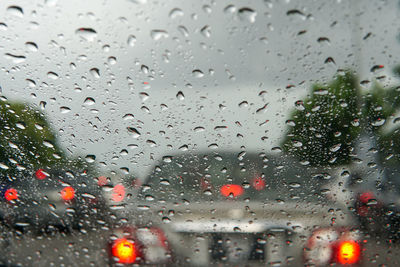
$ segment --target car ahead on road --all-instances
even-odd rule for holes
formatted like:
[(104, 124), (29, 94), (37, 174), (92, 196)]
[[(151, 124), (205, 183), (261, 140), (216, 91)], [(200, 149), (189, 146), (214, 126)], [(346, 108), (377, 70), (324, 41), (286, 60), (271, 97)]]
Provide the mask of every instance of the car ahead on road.
[(367, 232), (373, 235), (377, 235), (391, 242), (400, 242), (400, 183), (398, 176), (400, 170), (400, 166), (385, 166), (379, 173), (375, 173), (375, 175), (371, 175), (366, 179), (362, 177), (368, 176), (364, 173), (356, 173), (352, 175), (349, 186), (354, 196), (354, 207), (362, 228)]
[(51, 229), (64, 229), (79, 228), (98, 225), (97, 219), (103, 218), (106, 213), (104, 201), (100, 190), (97, 185), (85, 172), (81, 173), (77, 172), (60, 170), (46, 170), (40, 169), (30, 175), (22, 177), (2, 177), (0, 188), (0, 218), (5, 225), (22, 230), (43, 231)]
[(134, 201), (127, 205), (121, 217), (123, 222), (113, 230), (109, 245), (110, 260), (111, 264), (134, 264), (196, 266), (246, 265), (253, 266), (270, 264), (295, 266), (304, 265), (325, 266), (331, 264), (356, 265), (362, 263), (362, 250), (361, 237), (355, 216), (339, 203), (331, 202), (325, 197), (320, 174), (283, 155), (277, 156), (241, 152), (237, 154), (227, 153), (184, 154), (164, 157), (141, 187)]

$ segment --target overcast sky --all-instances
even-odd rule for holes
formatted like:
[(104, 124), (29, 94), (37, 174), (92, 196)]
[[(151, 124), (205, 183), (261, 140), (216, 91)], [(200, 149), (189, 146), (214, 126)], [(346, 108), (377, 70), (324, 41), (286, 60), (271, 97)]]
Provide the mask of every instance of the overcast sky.
[[(285, 122), (296, 101), (305, 97), (312, 83), (330, 81), (339, 68), (352, 68), (361, 73), (361, 81), (385, 74), (389, 77), (383, 83), (393, 83), (390, 77), (392, 67), (399, 63), (399, 3), (395, 1), (154, 1), (141, 0), (91, 1), (4, 1), (0, 2), (0, 41), (1, 65), (0, 80), (3, 94), (11, 99), (23, 99), (44, 109), (58, 134), (62, 145), (74, 155), (95, 154), (97, 162), (104, 162), (107, 169), (129, 168), (131, 173), (143, 176), (160, 156), (178, 153), (186, 148), (190, 151), (210, 150), (257, 151), (271, 152), (272, 148), (278, 146), (286, 128)], [(381, 73), (369, 72), (374, 65), (385, 65)], [(141, 135), (130, 132), (127, 127), (135, 128)], [(330, 56), (335, 63), (324, 63)]]

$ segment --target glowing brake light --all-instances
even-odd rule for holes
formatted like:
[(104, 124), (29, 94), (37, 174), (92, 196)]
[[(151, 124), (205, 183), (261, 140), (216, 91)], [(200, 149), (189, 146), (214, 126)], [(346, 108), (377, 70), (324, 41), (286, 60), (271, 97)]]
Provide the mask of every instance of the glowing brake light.
[(125, 196), (125, 187), (121, 184), (116, 184), (113, 189), (112, 200), (115, 202), (120, 202), (124, 200)]
[(309, 238), (305, 247), (304, 254), (305, 263), (318, 266), (327, 266), (333, 263), (341, 265), (351, 265), (358, 264), (361, 260), (361, 246), (358, 241), (360, 237), (357, 231), (350, 231), (345, 228), (322, 228), (313, 232), (310, 238)]
[(65, 201), (69, 201), (73, 199), (74, 199), (75, 195), (75, 191), (73, 187), (69, 186), (68, 187), (64, 187), (61, 191), (60, 194), (61, 192), (61, 198)]
[(373, 193), (371, 192), (366, 192), (362, 193), (359, 197), (360, 201), (365, 204), (367, 204), (369, 201), (374, 199), (375, 197)]
[(220, 192), (223, 196), (227, 197), (231, 196), (236, 197), (242, 195), (244, 191), (243, 187), (241, 185), (233, 184), (228, 184), (221, 187)]
[(356, 242), (352, 240), (351, 240), (349, 241), (344, 241), (340, 242), (337, 249), (337, 253), (336, 258), (338, 263), (341, 264), (354, 264), (360, 261), (360, 250), (361, 252), (360, 245)]
[(257, 190), (258, 191), (262, 190), (264, 189), (266, 185), (265, 180), (261, 177), (257, 177), (252, 180), (252, 184), (253, 188)]
[(5, 190), (4, 196), (7, 201), (10, 201), (18, 199), (18, 193), (16, 189), (12, 188)]
[(38, 169), (35, 173), (36, 178), (40, 180), (46, 179), (45, 178), (49, 175), (42, 169)]
[(124, 263), (128, 264), (133, 263), (136, 261), (136, 248), (134, 243), (129, 241), (125, 238), (121, 238), (114, 241), (114, 243), (112, 247), (112, 255), (118, 258), (120, 263)]

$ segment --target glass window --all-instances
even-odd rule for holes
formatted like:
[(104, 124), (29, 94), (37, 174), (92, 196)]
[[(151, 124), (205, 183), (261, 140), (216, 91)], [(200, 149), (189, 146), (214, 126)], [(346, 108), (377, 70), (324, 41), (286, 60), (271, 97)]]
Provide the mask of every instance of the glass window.
[(290, 0), (218, 1), (212, 0), (188, 1), (118, 0), (112, 1), (4, 0), (0, 5), (0, 266), (226, 266), (398, 266), (400, 250), (400, 147), (399, 143), (400, 77), (400, 39), (398, 21), (400, 6), (398, 1)]

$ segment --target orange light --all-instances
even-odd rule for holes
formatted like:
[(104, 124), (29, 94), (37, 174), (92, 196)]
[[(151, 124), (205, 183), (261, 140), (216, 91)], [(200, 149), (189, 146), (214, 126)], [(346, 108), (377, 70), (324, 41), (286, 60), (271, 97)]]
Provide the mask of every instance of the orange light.
[(68, 201), (74, 199), (75, 195), (75, 191), (73, 187), (69, 186), (68, 187), (64, 187), (61, 191), (61, 196), (64, 201)]
[(339, 244), (337, 251), (337, 262), (340, 264), (353, 264), (357, 263), (360, 259), (360, 250), (361, 252), (360, 245), (356, 242), (352, 240), (350, 241), (344, 241)]
[(40, 180), (46, 179), (45, 178), (49, 175), (42, 169), (38, 169), (35, 173), (36, 178)]
[(241, 185), (233, 184), (228, 184), (221, 187), (220, 192), (222, 195), (226, 197), (231, 196), (236, 197), (242, 195), (244, 191), (242, 186)]
[(18, 199), (18, 193), (16, 189), (12, 188), (8, 189), (7, 189), (4, 195), (7, 201), (10, 201)]
[(119, 259), (119, 263), (128, 263), (126, 264), (134, 263), (136, 259), (136, 252), (135, 243), (131, 242), (124, 238), (119, 239), (115, 240), (114, 244), (112, 247), (112, 255), (118, 258)]
[(112, 200), (115, 202), (119, 202), (123, 200), (125, 196), (125, 187), (121, 184), (116, 184), (113, 189)]

